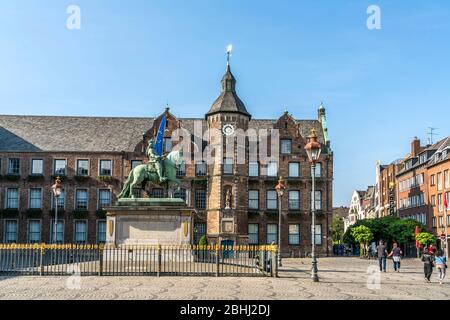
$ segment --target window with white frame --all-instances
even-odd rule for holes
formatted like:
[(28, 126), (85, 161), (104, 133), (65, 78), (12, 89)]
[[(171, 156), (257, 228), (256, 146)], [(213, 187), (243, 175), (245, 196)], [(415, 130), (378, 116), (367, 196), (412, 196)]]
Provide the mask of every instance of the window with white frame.
[(315, 226), (315, 245), (322, 245), (322, 226), (323, 225), (319, 224)]
[(322, 164), (321, 162), (317, 162), (315, 165), (315, 177), (318, 178), (322, 177)]
[(205, 162), (201, 161), (200, 161), (196, 163), (196, 176), (206, 176), (207, 167)]
[(201, 238), (205, 235), (206, 235), (206, 223), (198, 222), (194, 224), (194, 244), (199, 244)]
[(197, 189), (196, 191), (195, 189), (195, 205), (197, 209), (205, 209), (206, 207), (206, 190), (201, 189)]
[(183, 200), (183, 201), (187, 202), (187, 193), (185, 188), (180, 188), (178, 191), (178, 189), (174, 191), (174, 198), (178, 198)]
[(431, 186), (435, 186), (436, 184), (436, 177), (433, 173), (433, 175), (431, 175), (430, 180), (430, 184)]
[[(315, 210), (322, 210), (322, 191), (320, 190), (316, 190), (315, 193), (315, 202), (311, 204), (314, 205)], [(311, 194), (312, 196), (312, 193)]]
[(282, 139), (281, 142), (281, 153), (284, 154), (291, 154), (292, 152), (292, 140), (290, 139)]
[(449, 170), (445, 170), (447, 171), (444, 171), (444, 186), (447, 190), (448, 189), (450, 188), (450, 172)]
[(438, 194), (438, 211), (441, 212), (443, 211), (443, 199), (442, 194)]
[(443, 187), (442, 174), (443, 173), (437, 173), (437, 187), (438, 191), (441, 191)]
[(88, 190), (86, 189), (78, 189), (76, 190), (75, 209), (78, 210), (87, 210), (88, 208)]
[(278, 167), (277, 162), (269, 162), (267, 165), (267, 176), (272, 177), (276, 177), (278, 174)]
[(259, 209), (259, 190), (249, 190), (248, 197), (248, 205), (249, 209), (254, 209), (252, 210)]
[(172, 140), (169, 136), (168, 138), (164, 138), (163, 146), (165, 154), (166, 153), (168, 153), (172, 151)]
[(259, 175), (259, 163), (257, 162), (249, 162), (249, 176), (252, 177), (258, 177)]
[(288, 207), (289, 205), (289, 210), (299, 210), (300, 208), (300, 191), (296, 190), (290, 190), (288, 194), (289, 196), (289, 202)]
[(182, 177), (186, 175), (186, 166), (184, 162), (178, 166), (176, 170), (176, 174), (178, 177)]
[(85, 176), (89, 175), (89, 160), (84, 159), (81, 159), (77, 160), (77, 175), (80, 176)]
[(111, 190), (107, 189), (101, 189), (99, 190), (98, 207), (99, 209), (110, 206), (111, 204)]
[[(65, 208), (65, 189), (62, 189), (60, 194), (58, 198), (57, 197), (58, 206), (58, 210), (64, 210)], [(53, 192), (52, 193), (52, 199), (51, 208), (54, 209), (55, 209), (55, 198)]]
[(42, 189), (40, 188), (30, 188), (29, 191), (29, 208), (32, 209), (41, 209), (42, 205)]
[(288, 233), (289, 231), (288, 237), (288, 241), (289, 245), (299, 245), (300, 243), (300, 225), (298, 224), (289, 224), (288, 229), (289, 227)]
[(267, 209), (270, 210), (276, 210), (278, 207), (278, 201), (277, 194), (276, 190), (267, 190)]
[(276, 224), (267, 224), (266, 240), (266, 244), (272, 244), (272, 242), (278, 243), (278, 225)]
[[(64, 220), (60, 219), (58, 219), (56, 229), (56, 242), (57, 244), (61, 244), (64, 243)], [(55, 232), (54, 234), (55, 226), (55, 220), (53, 219), (50, 224), (50, 243), (55, 243)]]
[(32, 159), (31, 162), (31, 174), (34, 175), (42, 175), (43, 173), (43, 160), (41, 159)]
[(433, 217), (432, 220), (432, 227), (434, 227), (435, 229), (436, 225), (436, 217)]
[(106, 243), (106, 221), (104, 220), (98, 220), (97, 223), (97, 243), (102, 244), (102, 243)]
[(5, 220), (5, 243), (17, 243), (18, 231), (18, 224), (17, 220)]
[(99, 175), (102, 176), (111, 176), (112, 174), (112, 161), (110, 160), (100, 160)]
[(259, 225), (257, 224), (249, 223), (248, 226), (249, 244), (252, 245), (258, 245), (259, 243)]
[(17, 188), (8, 188), (6, 194), (6, 209), (19, 209), (19, 189)]
[(233, 174), (233, 159), (231, 158), (224, 158), (223, 161), (223, 173), (226, 174)]
[(76, 244), (83, 244), (87, 242), (87, 222), (84, 220), (75, 220), (74, 223), (74, 240)]
[(67, 161), (64, 159), (55, 159), (54, 162), (54, 174), (57, 175), (66, 175), (67, 169)]
[(20, 159), (18, 158), (9, 158), (8, 161), (7, 173), (11, 175), (19, 175), (20, 173)]
[(41, 243), (41, 221), (39, 220), (29, 220), (28, 223), (28, 243)]
[(296, 162), (292, 162), (290, 163), (289, 164), (289, 171), (288, 173), (289, 177), (299, 177), (300, 175), (300, 164)]
[(132, 191), (133, 196), (136, 198), (141, 198), (142, 189), (140, 188), (133, 188)]
[(160, 188), (153, 188), (151, 193), (153, 198), (164, 198), (164, 189)]

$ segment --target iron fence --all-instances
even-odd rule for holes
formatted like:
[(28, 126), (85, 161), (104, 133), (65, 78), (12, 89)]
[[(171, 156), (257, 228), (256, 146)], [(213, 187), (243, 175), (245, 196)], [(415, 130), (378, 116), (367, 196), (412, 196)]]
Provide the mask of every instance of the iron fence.
[(0, 275), (20, 275), (59, 276), (77, 274), (84, 276), (274, 276), (278, 276), (277, 257), (277, 246), (196, 246), (192, 245), (178, 246), (151, 245), (128, 246), (78, 245), (18, 244), (0, 244)]

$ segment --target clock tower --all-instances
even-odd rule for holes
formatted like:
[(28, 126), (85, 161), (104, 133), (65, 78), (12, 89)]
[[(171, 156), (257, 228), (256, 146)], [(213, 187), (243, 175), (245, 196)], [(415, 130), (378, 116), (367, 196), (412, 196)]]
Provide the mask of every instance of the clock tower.
[(205, 116), (209, 131), (207, 145), (221, 145), (222, 148), (214, 150), (215, 154), (213, 163), (208, 163), (208, 173), (209, 177), (207, 195), (208, 208), (207, 213), (207, 236), (210, 243), (225, 245), (242, 245), (248, 243), (248, 156), (247, 139), (244, 134), (247, 130), (251, 116), (247, 111), (245, 106), (236, 93), (236, 80), (233, 75), (228, 61), (225, 74), (221, 82), (221, 93)]

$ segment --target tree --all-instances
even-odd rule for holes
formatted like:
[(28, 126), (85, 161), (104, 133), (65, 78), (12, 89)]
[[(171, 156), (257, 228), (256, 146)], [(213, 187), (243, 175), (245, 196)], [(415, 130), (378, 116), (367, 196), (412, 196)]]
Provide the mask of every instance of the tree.
[(395, 241), (400, 244), (406, 244), (415, 241), (415, 228), (417, 225), (417, 221), (411, 219), (399, 220), (394, 221), (391, 225), (389, 225), (387, 230), (389, 237), (388, 241)]
[(412, 242), (414, 242), (415, 228), (418, 225), (421, 231), (425, 231), (425, 227), (420, 223), (411, 219), (401, 219), (391, 216), (373, 219), (359, 220), (353, 225), (349, 227), (345, 234), (343, 239), (344, 243), (359, 244), (352, 235), (352, 230), (359, 226), (367, 226), (372, 232), (374, 241), (384, 240), (387, 243), (395, 241), (399, 243), (406, 244)]
[(373, 238), (373, 234), (371, 230), (366, 226), (362, 225), (354, 228), (353, 228), (351, 233), (356, 242), (360, 244), (360, 250), (361, 256), (365, 255), (366, 247), (368, 242), (369, 243)]
[(342, 217), (335, 215), (333, 217), (331, 229), (333, 243), (337, 243), (338, 244), (342, 243), (344, 235), (344, 222)]
[(200, 239), (199, 242), (199, 246), (206, 246), (208, 245), (207, 238), (204, 234)]
[(435, 244), (436, 242), (436, 237), (432, 234), (428, 232), (421, 232), (416, 236), (416, 240), (418, 241), (420, 245), (426, 246), (431, 244)]

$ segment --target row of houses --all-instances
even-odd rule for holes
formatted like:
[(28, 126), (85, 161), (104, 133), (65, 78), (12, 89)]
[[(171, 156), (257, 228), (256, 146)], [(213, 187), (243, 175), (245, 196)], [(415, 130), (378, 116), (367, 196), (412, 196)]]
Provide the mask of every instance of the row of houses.
[(405, 219), (414, 219), (426, 226), (428, 230), (438, 236), (445, 234), (445, 228), (450, 225), (450, 219), (445, 214), (444, 204), (446, 199), (450, 199), (450, 136), (436, 143), (423, 146), (419, 138), (414, 138), (411, 144), (411, 152), (405, 157), (386, 165), (377, 162), (375, 184), (362, 191), (357, 190), (353, 192), (348, 216), (345, 220), (345, 229), (359, 220), (390, 216), (395, 216)]

